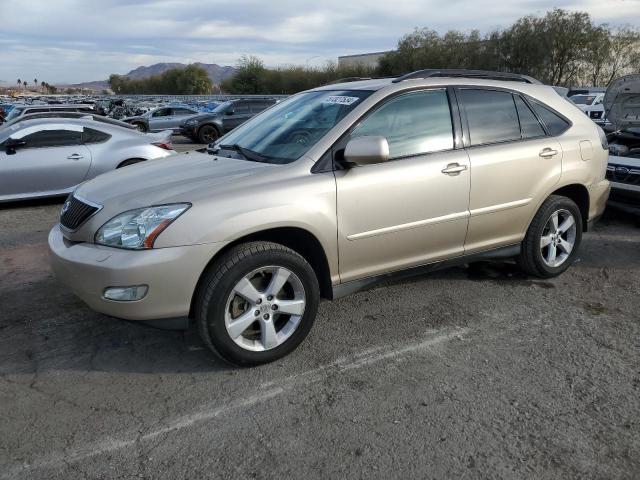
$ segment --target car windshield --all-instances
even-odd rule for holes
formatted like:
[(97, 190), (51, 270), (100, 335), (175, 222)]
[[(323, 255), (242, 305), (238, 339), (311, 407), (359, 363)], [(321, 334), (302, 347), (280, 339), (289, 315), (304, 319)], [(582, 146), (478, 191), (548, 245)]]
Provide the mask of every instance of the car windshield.
[(232, 102), (228, 101), (218, 105), (210, 111), (212, 112), (210, 113), (215, 113), (224, 112), (231, 104), (232, 106)]
[(253, 160), (257, 157), (266, 162), (280, 164), (290, 163), (301, 157), (312, 147), (330, 130), (362, 101), (374, 92), (369, 91), (347, 90), (325, 90), (303, 93), (286, 99), (226, 135), (213, 148), (225, 150), (225, 146), (232, 147), (227, 150), (238, 152)]

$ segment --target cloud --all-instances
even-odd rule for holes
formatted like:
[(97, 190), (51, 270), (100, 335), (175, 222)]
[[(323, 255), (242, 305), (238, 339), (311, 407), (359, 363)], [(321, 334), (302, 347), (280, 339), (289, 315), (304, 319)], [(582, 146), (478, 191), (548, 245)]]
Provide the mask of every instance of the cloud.
[(195, 2), (188, 0), (0, 0), (0, 18), (4, 19), (0, 37), (3, 60), (0, 64), (0, 78), (11, 82), (12, 77), (41, 78), (50, 82), (75, 82), (108, 78), (109, 73), (124, 73), (140, 65), (158, 62), (196, 62), (234, 64), (241, 54), (258, 54), (268, 65), (291, 64), (321, 64), (340, 55), (392, 49), (402, 35), (418, 27), (428, 27), (441, 31), (478, 29), (482, 31), (507, 26), (519, 17), (528, 14), (541, 14), (555, 7), (588, 11), (596, 21), (614, 24), (638, 24), (640, 20), (640, 0), (531, 0), (516, 2), (449, 0), (445, 5), (439, 0), (349, 0), (325, 0), (313, 3), (290, 0), (237, 0), (233, 1), (213, 0)]

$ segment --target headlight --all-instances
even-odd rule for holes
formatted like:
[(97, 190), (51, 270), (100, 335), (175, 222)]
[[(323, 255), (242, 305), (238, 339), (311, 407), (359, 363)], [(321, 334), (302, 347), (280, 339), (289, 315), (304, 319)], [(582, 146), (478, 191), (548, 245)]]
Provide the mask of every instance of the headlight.
[(131, 210), (118, 215), (107, 222), (98, 230), (95, 236), (95, 243), (102, 245), (128, 249), (148, 249), (152, 248), (155, 240), (160, 233), (166, 228), (179, 216), (192, 205), (186, 203), (156, 206)]
[(195, 126), (197, 124), (197, 120), (187, 120), (185, 123), (185, 125), (190, 126)]

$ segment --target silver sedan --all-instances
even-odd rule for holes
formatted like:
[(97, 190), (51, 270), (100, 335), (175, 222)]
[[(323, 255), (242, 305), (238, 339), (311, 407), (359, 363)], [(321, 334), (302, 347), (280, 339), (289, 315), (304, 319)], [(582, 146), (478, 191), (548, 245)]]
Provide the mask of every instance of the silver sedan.
[(147, 134), (85, 118), (73, 119), (57, 118), (24, 121), (0, 130), (0, 202), (68, 194), (79, 184), (105, 172), (143, 161), (166, 157), (176, 153), (171, 146), (171, 131)]

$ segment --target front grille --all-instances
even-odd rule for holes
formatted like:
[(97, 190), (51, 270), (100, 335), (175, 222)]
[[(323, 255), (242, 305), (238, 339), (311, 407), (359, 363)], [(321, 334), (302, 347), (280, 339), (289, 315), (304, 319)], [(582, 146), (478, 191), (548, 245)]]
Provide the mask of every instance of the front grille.
[(99, 207), (83, 202), (71, 194), (64, 203), (60, 217), (60, 224), (64, 227), (70, 230), (75, 230), (81, 226), (85, 221), (99, 210)]
[(640, 169), (625, 166), (621, 165), (609, 164), (607, 167), (606, 178), (613, 182), (622, 183), (631, 185), (640, 186)]

